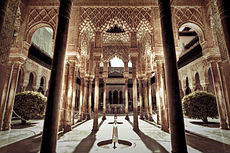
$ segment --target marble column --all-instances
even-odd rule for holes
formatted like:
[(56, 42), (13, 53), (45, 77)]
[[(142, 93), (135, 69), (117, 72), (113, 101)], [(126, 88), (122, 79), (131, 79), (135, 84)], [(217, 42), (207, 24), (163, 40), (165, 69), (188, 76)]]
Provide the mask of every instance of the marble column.
[(10, 66), (6, 68), (6, 78), (4, 84), (2, 93), (1, 97), (0, 101), (1, 99), (0, 116), (0, 131), (2, 128), (4, 117), (5, 109), (7, 102), (9, 92), (11, 80), (12, 80), (12, 74), (14, 67), (14, 66), (12, 63)]
[(137, 86), (136, 71), (136, 66), (137, 58), (135, 57), (131, 57), (132, 63), (132, 79), (133, 87), (132, 85), (133, 91), (133, 129), (134, 131), (138, 131), (139, 130), (138, 121), (138, 115), (137, 100)]
[(125, 119), (128, 120), (129, 120), (128, 112), (129, 114), (128, 109), (128, 78), (125, 78), (125, 112), (126, 116)]
[(218, 66), (216, 62), (212, 62), (211, 65), (212, 75), (214, 86), (215, 93), (216, 97), (218, 112), (219, 112), (220, 124), (220, 128), (223, 129), (227, 129), (228, 127), (226, 121), (226, 114), (224, 102), (225, 101), (224, 98), (223, 91), (222, 93), (223, 89), (221, 83), (222, 79), (221, 81), (221, 76), (219, 76), (218, 71), (219, 71)]
[(148, 81), (148, 93), (149, 107), (149, 119), (150, 121), (154, 121), (152, 115), (153, 115), (152, 106), (152, 99), (151, 86), (151, 79), (149, 76)]
[(145, 119), (148, 120), (149, 118), (149, 112), (148, 107), (149, 109), (148, 102), (147, 87), (147, 78), (144, 78), (143, 81), (143, 86), (144, 94), (144, 98), (145, 112)]
[[(156, 99), (156, 104), (157, 118), (157, 124), (161, 125), (159, 124), (161, 124), (160, 115), (160, 94), (159, 89), (160, 91), (159, 84), (159, 68), (160, 67), (156, 66), (155, 71), (155, 85)], [(156, 63), (158, 62), (157, 60)]]
[(58, 25), (57, 29), (55, 47), (54, 51), (52, 68), (51, 72), (50, 83), (50, 88), (49, 90), (47, 103), (46, 114), (44, 124), (42, 140), (41, 149), (40, 153), (55, 153), (56, 151), (57, 133), (58, 122), (59, 110), (59, 105), (61, 97), (62, 84), (64, 64), (66, 50), (69, 21), (72, 4), (72, 0), (60, 0), (60, 4), (58, 20)]
[(0, 32), (1, 32), (4, 21), (6, 9), (7, 9), (7, 5), (9, 0), (3, 0), (1, 1), (0, 10)]
[(103, 78), (104, 83), (103, 92), (103, 118), (101, 119), (105, 120), (106, 118), (106, 88), (107, 78)]
[(157, 65), (159, 69), (159, 79), (160, 83), (159, 84), (160, 90), (161, 108), (160, 106), (161, 110), (161, 129), (166, 132), (170, 131), (169, 130), (168, 119), (168, 111), (167, 98), (166, 100), (167, 95), (165, 83), (165, 79), (164, 64), (162, 62), (158, 62)]
[(158, 0), (159, 9), (160, 13), (161, 25), (162, 39), (164, 51), (165, 66), (166, 72), (166, 77), (168, 100), (169, 105), (170, 127), (172, 153), (187, 153), (187, 149), (185, 137), (184, 124), (182, 109), (182, 106), (180, 96), (179, 84), (178, 73), (176, 57), (175, 50), (174, 38), (172, 26), (171, 11), (170, 4), (170, 0)]
[(91, 110), (92, 96), (92, 83), (93, 79), (91, 78), (89, 78), (89, 92), (88, 105), (88, 114), (87, 118), (88, 120), (91, 119)]
[(128, 104), (129, 106), (128, 99), (128, 84), (129, 74), (128, 61), (124, 61), (124, 72), (125, 86), (125, 112), (126, 116), (125, 119), (128, 120), (129, 120), (129, 119), (128, 112), (129, 114), (128, 107), (129, 107)]
[(94, 100), (94, 119), (92, 132), (93, 130), (94, 132), (98, 131), (98, 111), (99, 95), (99, 67), (100, 69), (99, 65), (100, 57), (95, 57), (95, 65), (96, 63), (95, 72), (95, 85)]
[(21, 63), (14, 63), (13, 66), (12, 76), (10, 84), (9, 89), (8, 97), (5, 110), (4, 120), (2, 130), (8, 130), (10, 129), (11, 121), (13, 110), (15, 96), (18, 82), (19, 72), (21, 67)]
[(223, 75), (225, 72), (225, 70), (222, 62), (218, 62), (218, 69), (219, 69), (218, 73), (222, 83), (223, 92), (226, 111), (228, 126), (230, 129), (230, 101), (229, 97), (230, 98), (228, 87), (227, 78)]
[(144, 119), (143, 116), (143, 108), (142, 95), (142, 81), (140, 77), (138, 81), (139, 81), (139, 95), (140, 109), (140, 119)]
[(76, 65), (75, 67), (73, 77), (73, 91), (72, 95), (71, 110), (71, 124), (74, 125), (75, 113), (76, 98), (77, 83), (77, 75), (78, 69)]
[(224, 37), (225, 35), (225, 40), (227, 47), (229, 56), (230, 58), (230, 10), (229, 5), (230, 7), (230, 1), (228, 0), (217, 0), (217, 2), (219, 9), (220, 16), (223, 29)]
[(68, 62), (68, 75), (67, 79), (68, 77), (66, 84), (67, 82), (67, 87), (66, 91), (67, 90), (65, 106), (63, 107), (65, 107), (64, 116), (65, 117), (64, 120), (64, 131), (66, 132), (71, 131), (71, 108), (72, 104), (71, 104), (72, 102), (73, 90), (72, 86), (73, 88), (73, 80), (74, 70), (75, 68), (73, 64), (75, 63), (72, 62)]
[(84, 90), (83, 103), (83, 119), (86, 119), (87, 115), (87, 111), (85, 110), (87, 110), (86, 106), (87, 108), (87, 96), (88, 82), (88, 78), (84, 78)]
[(81, 82), (80, 87), (80, 91), (79, 106), (79, 115), (78, 122), (82, 121), (83, 119), (83, 94), (84, 84), (84, 80), (85, 79), (81, 78), (81, 80), (80, 84)]

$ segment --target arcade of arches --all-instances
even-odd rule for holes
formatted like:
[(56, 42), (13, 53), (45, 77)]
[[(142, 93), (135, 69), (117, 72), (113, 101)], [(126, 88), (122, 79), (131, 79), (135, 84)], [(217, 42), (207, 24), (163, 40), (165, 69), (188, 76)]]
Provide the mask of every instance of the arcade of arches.
[[(191, 1), (183, 0), (141, 0), (112, 1), (106, 0), (102, 1), (86, 0), (34, 0), (3, 0), (0, 8), (1, 12), (0, 17), (0, 59), (1, 73), (0, 90), (1, 94), (0, 121), (1, 130), (9, 130), (10, 127), (15, 94), (22, 91), (29, 90), (41, 92), (48, 97), (48, 104), (46, 113), (42, 143), (51, 144), (47, 147), (42, 147), (41, 152), (54, 152), (57, 138), (55, 133), (63, 128), (66, 132), (70, 131), (73, 124), (76, 112), (78, 113), (78, 122), (88, 119), (93, 119), (93, 131), (98, 131), (98, 114), (102, 114), (105, 120), (107, 114), (123, 114), (126, 119), (130, 118), (130, 112), (133, 112), (133, 129), (137, 131), (139, 118), (155, 122), (160, 125), (162, 130), (171, 132), (172, 152), (186, 152), (186, 144), (184, 136), (184, 125), (181, 104), (181, 97), (195, 90), (205, 90), (213, 93), (216, 97), (220, 122), (220, 128), (227, 129), (230, 125), (230, 80), (229, 76), (230, 64), (229, 56), (230, 52), (229, 15), (229, 2), (225, 0), (195, 0)], [(123, 66), (111, 67), (111, 60), (116, 57), (123, 62)], [(153, 113), (157, 113), (157, 121), (152, 120)], [(132, 63), (132, 67), (128, 67), (128, 63)]]

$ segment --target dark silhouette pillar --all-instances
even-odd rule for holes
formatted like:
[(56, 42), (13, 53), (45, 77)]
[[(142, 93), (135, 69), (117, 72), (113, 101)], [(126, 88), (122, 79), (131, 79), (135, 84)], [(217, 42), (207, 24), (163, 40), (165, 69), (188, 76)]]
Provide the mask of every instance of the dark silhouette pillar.
[(228, 0), (218, 0), (218, 1), (217, 5), (218, 4), (220, 16), (223, 29), (223, 32), (225, 37), (226, 45), (228, 50), (228, 54), (230, 57), (230, 10), (229, 5), (230, 7), (230, 1)]
[(7, 8), (8, 0), (1, 0), (0, 11), (0, 32), (1, 32), (4, 21), (5, 13)]
[(175, 48), (173, 32), (172, 25), (171, 15), (170, 0), (158, 0), (159, 10), (160, 11), (161, 23), (162, 36), (164, 52), (165, 63), (166, 75), (166, 81), (168, 97), (169, 107), (170, 128), (171, 138), (172, 153), (187, 153), (187, 149), (186, 142), (185, 138), (184, 125), (180, 95), (179, 86), (178, 73), (176, 59)]
[(58, 20), (58, 25), (56, 39), (54, 52), (52, 70), (51, 69), (50, 85), (47, 103), (46, 115), (45, 118), (43, 132), (41, 148), (41, 153), (56, 153), (57, 133), (58, 122), (59, 110), (59, 105), (61, 97), (62, 84), (63, 76), (64, 64), (66, 49), (67, 43), (67, 39), (69, 23), (70, 14), (72, 5), (72, 0), (60, 0), (60, 4)]

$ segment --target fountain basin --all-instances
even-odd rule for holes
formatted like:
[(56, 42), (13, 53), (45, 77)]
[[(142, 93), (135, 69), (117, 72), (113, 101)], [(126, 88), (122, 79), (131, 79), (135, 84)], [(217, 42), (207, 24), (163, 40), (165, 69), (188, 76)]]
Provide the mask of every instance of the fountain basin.
[[(112, 149), (110, 148), (115, 149), (113, 148), (112, 139), (108, 139), (110, 140), (101, 141), (97, 143), (98, 146), (105, 149)], [(132, 146), (132, 143), (128, 141), (124, 140), (118, 140), (118, 144), (116, 145), (116, 149), (122, 149), (127, 148)]]

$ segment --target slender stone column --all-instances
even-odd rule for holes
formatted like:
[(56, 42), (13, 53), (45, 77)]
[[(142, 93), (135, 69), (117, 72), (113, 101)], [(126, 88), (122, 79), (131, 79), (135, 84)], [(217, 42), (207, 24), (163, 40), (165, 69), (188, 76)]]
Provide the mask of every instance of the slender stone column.
[(0, 10), (0, 32), (1, 32), (4, 21), (5, 14), (7, 7), (7, 5), (9, 0), (3, 0), (1, 1)]
[(137, 101), (137, 87), (136, 72), (136, 66), (137, 58), (135, 57), (131, 57), (132, 63), (132, 76), (133, 88), (132, 86), (133, 90), (133, 127), (134, 125), (133, 129), (134, 131), (138, 131), (139, 130), (138, 121), (138, 116)]
[(103, 78), (104, 83), (103, 94), (103, 118), (101, 119), (105, 120), (106, 118), (106, 114), (105, 116), (106, 112), (106, 85), (107, 79), (105, 78)]
[(74, 84), (73, 82), (75, 70), (75, 63), (73, 61), (69, 61), (68, 64), (69, 65), (67, 81), (67, 99), (65, 105), (65, 113), (64, 117), (65, 115), (64, 124), (64, 131), (67, 132), (72, 130), (71, 127), (72, 123), (71, 119), (72, 120), (71, 112), (72, 112), (73, 90), (73, 84)]
[(159, 81), (161, 82), (159, 82), (161, 102), (161, 107), (160, 105), (161, 111), (161, 128), (162, 130), (167, 132), (169, 131), (168, 120), (168, 109), (166, 97), (166, 92), (165, 81), (164, 64), (160, 62), (159, 63), (158, 61), (157, 66), (159, 69)]
[(169, 106), (170, 126), (171, 140), (172, 152), (175, 153), (187, 153), (187, 149), (185, 137), (184, 126), (183, 116), (182, 111), (182, 107), (180, 98), (179, 83), (177, 65), (176, 61), (175, 48), (173, 32), (172, 27), (171, 11), (170, 4), (170, 0), (158, 0), (159, 10), (160, 11), (161, 23), (162, 38), (164, 51), (165, 64), (166, 72), (166, 77), (167, 89)]
[[(159, 88), (160, 90), (159, 85), (159, 70), (158, 66), (156, 66), (155, 71), (155, 84), (156, 98), (156, 107), (157, 111), (156, 109), (157, 113), (157, 124), (161, 125), (159, 124), (161, 124), (160, 117), (160, 95)], [(158, 62), (157, 60), (156, 63)]]
[(88, 114), (87, 118), (88, 120), (91, 119), (91, 110), (92, 96), (92, 83), (93, 79), (91, 78), (89, 78), (89, 92), (88, 105)]
[(4, 117), (5, 109), (7, 102), (9, 91), (10, 85), (12, 78), (12, 74), (14, 66), (12, 63), (11, 67), (7, 67), (6, 70), (6, 78), (4, 84), (2, 93), (1, 98), (0, 114), (0, 131), (2, 128)]
[(140, 77), (139, 79), (139, 95), (140, 109), (140, 119), (144, 119), (143, 116), (143, 108), (142, 95), (142, 82)]
[(86, 119), (87, 114), (86, 110), (87, 104), (87, 96), (88, 82), (88, 78), (84, 78), (84, 90), (83, 103), (83, 119)]
[(222, 86), (224, 95), (224, 99), (226, 111), (227, 118), (228, 124), (229, 129), (230, 127), (230, 101), (228, 93), (229, 92), (228, 89), (227, 84), (226, 77), (223, 76), (225, 75), (223, 75), (225, 71), (224, 70), (223, 64), (222, 62), (218, 62), (218, 67), (219, 71), (218, 72), (220, 73), (218, 73), (222, 83)]
[(149, 76), (148, 81), (148, 91), (149, 105), (149, 119), (150, 121), (154, 121), (152, 115), (153, 115), (152, 106), (152, 99), (151, 86), (151, 79)]
[(16, 92), (19, 73), (21, 66), (21, 64), (19, 63), (14, 63), (12, 74), (12, 79), (10, 85), (8, 97), (5, 113), (4, 117), (3, 130), (9, 130), (10, 128), (11, 120), (13, 109), (15, 96)]
[(84, 80), (85, 79), (81, 78), (80, 92), (79, 105), (79, 116), (78, 120), (79, 122), (82, 121), (83, 117), (83, 92), (84, 84)]
[(223, 129), (227, 129), (228, 125), (227, 127), (226, 119), (226, 115), (224, 103), (225, 99), (224, 101), (223, 92), (222, 94), (223, 89), (221, 85), (221, 76), (218, 75), (218, 70), (219, 72), (218, 68), (217, 63), (213, 62), (211, 64), (212, 75), (214, 86), (215, 93), (216, 97), (217, 105), (219, 114), (220, 122), (220, 128)]
[(129, 120), (128, 111), (128, 78), (125, 78), (125, 112), (126, 116), (125, 119), (128, 120)]
[(71, 124), (74, 125), (75, 108), (76, 102), (76, 97), (77, 83), (77, 71), (78, 69), (76, 65), (75, 67), (73, 77), (73, 92), (72, 96), (71, 109)]
[(94, 100), (94, 119), (92, 132), (93, 131), (95, 132), (98, 131), (98, 111), (99, 95), (99, 63), (100, 57), (95, 57), (95, 65), (96, 63), (95, 72), (95, 85)]
[(61, 97), (60, 91), (62, 90), (62, 84), (64, 64), (66, 48), (69, 23), (70, 14), (72, 5), (72, 0), (61, 0), (60, 3), (58, 22), (58, 26), (57, 30), (55, 46), (51, 74), (50, 81), (50, 85), (48, 97), (47, 104), (46, 114), (44, 124), (42, 141), (41, 148), (41, 153), (55, 153), (56, 151), (57, 131), (58, 123), (59, 109), (59, 105)]
[(230, 58), (230, 10), (229, 5), (230, 7), (230, 1), (228, 0), (218, 0), (217, 2), (219, 9), (220, 16), (223, 29), (223, 32), (225, 37), (225, 41), (227, 46), (229, 56)]
[(149, 114), (148, 105), (148, 101), (147, 88), (147, 78), (144, 78), (143, 83), (144, 93), (144, 97), (145, 111), (145, 119), (149, 119)]

